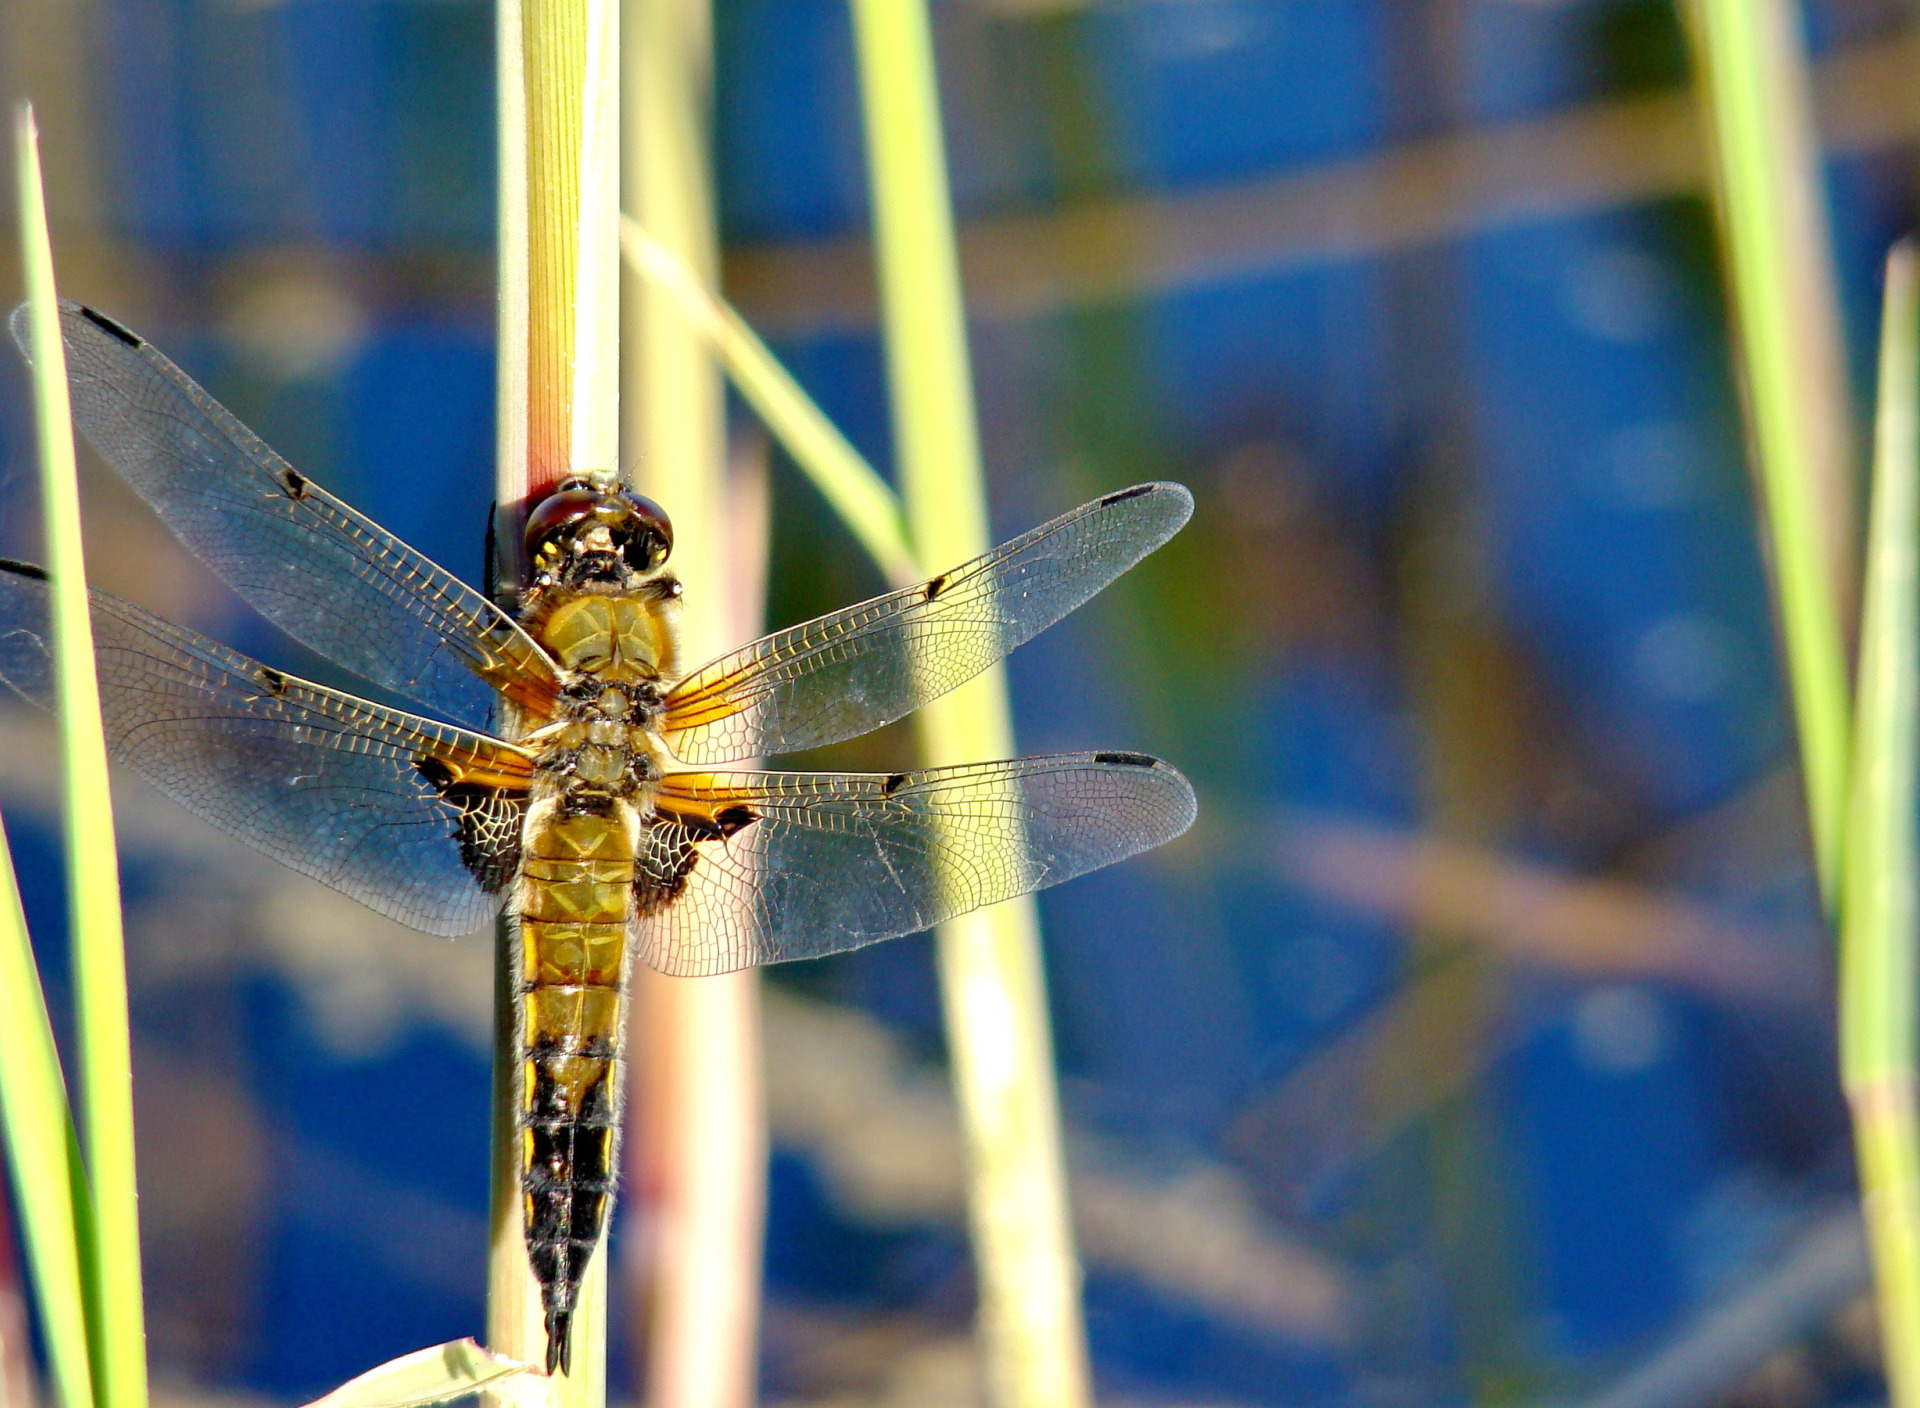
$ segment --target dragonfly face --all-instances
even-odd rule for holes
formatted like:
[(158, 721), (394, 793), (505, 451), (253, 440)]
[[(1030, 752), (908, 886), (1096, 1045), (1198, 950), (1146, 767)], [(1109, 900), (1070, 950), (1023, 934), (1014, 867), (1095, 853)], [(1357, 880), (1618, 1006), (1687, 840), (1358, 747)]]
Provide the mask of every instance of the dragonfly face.
[(648, 498), (620, 487), (617, 483), (582, 478), (566, 481), (529, 513), (524, 532), (526, 556), (532, 571), (535, 590), (601, 580), (635, 589), (647, 573), (662, 566), (672, 549), (672, 526), (664, 510)]
[[(625, 983), (635, 955), (668, 975), (699, 975), (844, 951), (1057, 883), (1158, 845), (1187, 829), (1196, 806), (1188, 782), (1168, 764), (1131, 751), (1070, 754), (881, 775), (714, 770), (721, 765), (859, 737), (964, 682), (1079, 605), (1177, 531), (1192, 509), (1180, 485), (1146, 484), (1105, 496), (935, 578), (765, 637), (689, 672), (679, 658), (671, 524), (661, 507), (611, 481), (570, 480), (533, 508), (525, 528), (529, 578), (510, 614), (295, 471), (143, 339), (89, 308), (61, 305), (76, 423), (189, 549), (287, 634), (423, 711), (408, 713), (286, 675), (109, 595), (93, 593), (93, 622), (108, 742), (117, 757), (214, 826), (394, 919), (432, 933), (470, 933), (504, 905), (516, 937), (523, 1212), (531, 1264), (545, 1294), (549, 1372), (567, 1368), (575, 1295), (612, 1205)], [(44, 575), (28, 565), (0, 563), (0, 678), (34, 703), (53, 705)]]

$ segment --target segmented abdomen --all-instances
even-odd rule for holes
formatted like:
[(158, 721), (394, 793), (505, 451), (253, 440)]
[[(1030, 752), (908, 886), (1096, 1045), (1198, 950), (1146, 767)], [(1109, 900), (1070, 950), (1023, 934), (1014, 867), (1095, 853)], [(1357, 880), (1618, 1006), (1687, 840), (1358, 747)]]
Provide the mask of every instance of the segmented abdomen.
[(568, 1369), (571, 1322), (580, 1282), (604, 1230), (615, 1184), (619, 1075), (622, 1044), (627, 923), (632, 911), (634, 864), (631, 828), (615, 815), (570, 816), (530, 827), (523, 853), (520, 918), (521, 982), (519, 1026), (522, 1061), (521, 1136), (525, 1228), (532, 1268), (542, 1287), (548, 1340), (548, 1371)]

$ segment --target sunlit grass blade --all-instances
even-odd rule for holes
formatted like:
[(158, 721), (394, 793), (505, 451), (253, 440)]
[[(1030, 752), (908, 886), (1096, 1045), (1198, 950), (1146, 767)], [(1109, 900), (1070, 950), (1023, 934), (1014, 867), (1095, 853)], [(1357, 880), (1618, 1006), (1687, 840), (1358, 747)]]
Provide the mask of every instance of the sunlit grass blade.
[(0, 1029), (9, 1033), (0, 1057), (0, 1124), (40, 1327), (55, 1392), (63, 1408), (89, 1408), (94, 1403), (77, 1226), (86, 1209), (75, 1202), (86, 1197), (85, 1177), (77, 1167), (67, 1095), (8, 849), (0, 833)]
[(1920, 272), (1913, 243), (1904, 241), (1889, 256), (1883, 305), (1877, 415), (1841, 929), (1840, 1024), (1843, 1084), (1852, 1110), (1864, 1216), (1872, 1251), (1886, 1373), (1893, 1405), (1920, 1405), (1920, 1101), (1916, 1101), (1916, 983), (1920, 981), (1915, 878), (1920, 875), (1920, 837), (1916, 836), (1916, 766), (1920, 764), (1920, 470)]
[(424, 1349), (392, 1360), (355, 1377), (305, 1408), (424, 1408), (458, 1399), (490, 1388), (499, 1393), (503, 1382), (525, 1372), (531, 1365), (487, 1351), (469, 1337)]
[(686, 321), (710, 343), (740, 394), (818, 490), (892, 584), (905, 586), (925, 576), (910, 547), (898, 496), (813, 401), (742, 317), (700, 280), (688, 266), (633, 219), (622, 218), (622, 246), (629, 265), (672, 297)]
[(117, 858), (81, 539), (79, 495), (67, 381), (34, 123), (30, 109), (21, 108), (16, 124), (21, 244), (27, 287), (35, 412), (50, 583), (51, 629), (63, 766), (68, 898), (74, 961), (80, 1094), (79, 1117), (93, 1202), (90, 1237), (83, 1244), (83, 1270), (94, 1332), (95, 1391), (103, 1408), (144, 1408), (148, 1394), (135, 1165), (130, 1036)]
[[(968, 1153), (969, 1199), (989, 1400), (999, 1408), (1076, 1408), (1091, 1401), (1090, 1376), (1068, 1205), (1036, 906), (1030, 896), (941, 926), (937, 947), (949, 1047)], [(852, 0), (894, 433), (909, 535), (918, 559), (938, 570), (988, 549), (989, 532), (929, 16), (923, 0)], [(918, 712), (922, 751), (932, 765), (1014, 755), (1004, 670), (995, 669)]]
[(1734, 307), (1750, 436), (1757, 464), (1795, 720), (1798, 732), (1817, 875), (1829, 912), (1838, 901), (1847, 793), (1849, 710), (1843, 611), (1848, 600), (1852, 459), (1838, 309), (1797, 8), (1783, 0), (1687, 0), (1700, 81), (1707, 95), (1730, 297)]

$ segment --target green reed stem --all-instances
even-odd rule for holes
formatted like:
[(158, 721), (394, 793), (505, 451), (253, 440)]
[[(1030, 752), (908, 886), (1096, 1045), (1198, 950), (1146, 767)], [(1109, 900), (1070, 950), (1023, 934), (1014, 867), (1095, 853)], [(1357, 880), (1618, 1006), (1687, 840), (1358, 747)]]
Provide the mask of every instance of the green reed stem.
[(90, 1215), (91, 1197), (79, 1160), (64, 1081), (8, 849), (0, 835), (0, 1029), (10, 1034), (0, 1052), (0, 1127), (43, 1341), (57, 1399), (63, 1408), (92, 1408), (94, 1397), (78, 1225)]
[(1852, 476), (1844, 366), (1804, 54), (1795, 7), (1783, 0), (1691, 0), (1689, 11), (1713, 138), (1721, 218), (1750, 430), (1759, 475), (1819, 884), (1830, 913), (1839, 897), (1847, 791), (1849, 708), (1845, 648)]
[(1916, 836), (1916, 766), (1920, 764), (1920, 269), (1911, 240), (1897, 246), (1888, 259), (1882, 321), (1877, 418), (1841, 937), (1839, 986), (1842, 1081), (1852, 1110), (1863, 1207), (1872, 1252), (1890, 1400), (1894, 1405), (1920, 1404), (1920, 1104), (1916, 1100), (1915, 982), (1920, 980), (1920, 953), (1916, 947), (1916, 878), (1920, 873), (1920, 837)]
[(1857, 713), (1850, 717), (1845, 664), (1850, 458), (1838, 312), (1822, 206), (1823, 192), (1797, 10), (1782, 0), (1693, 0), (1690, 13), (1714, 134), (1720, 203), (1752, 439), (1759, 471), (1818, 877), (1826, 909), (1838, 917), (1841, 944), (1839, 1020), (1843, 1081), (1852, 1111), (1864, 1216), (1872, 1252), (1890, 1399), (1897, 1408), (1920, 1408), (1920, 1119), (1915, 1090), (1915, 799), (1917, 662), (1916, 537), (1920, 524), (1916, 431), (1920, 298), (1911, 246), (1896, 249), (1887, 268)]
[(96, 1395), (104, 1408), (144, 1408), (148, 1396), (135, 1161), (129, 1016), (117, 860), (82, 547), (78, 485), (65, 363), (34, 123), (29, 109), (21, 109), (16, 126), (23, 261), (27, 286), (42, 497), (47, 540), (53, 653), (65, 789), (66, 857), (77, 1013), (81, 1126), (93, 1199), (92, 1232), (81, 1246), (92, 1330)]

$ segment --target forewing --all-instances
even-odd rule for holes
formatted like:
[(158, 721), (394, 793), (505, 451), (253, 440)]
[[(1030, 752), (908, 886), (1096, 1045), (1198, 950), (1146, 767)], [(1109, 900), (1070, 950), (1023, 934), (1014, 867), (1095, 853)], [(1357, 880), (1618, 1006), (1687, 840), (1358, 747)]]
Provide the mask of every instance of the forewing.
[[(402, 923), (434, 933), (465, 934), (486, 921), (514, 870), (531, 760), (504, 742), (388, 709), (281, 674), (116, 598), (95, 591), (92, 612), (102, 707), (111, 752), (189, 810), (232, 837)], [(0, 564), (0, 678), (33, 703), (51, 708), (54, 694), (47, 641), (47, 592), (36, 568)]]
[[(520, 627), (486, 598), (297, 472), (150, 344), (94, 311), (63, 301), (61, 311), (75, 421), (98, 451), (160, 515), (174, 534), (247, 602), (291, 636), (362, 677), (471, 728), (489, 728), (498, 690), (540, 708), (556, 689), (551, 663)], [(24, 348), (22, 309), (15, 314), (15, 336)]]
[(768, 636), (697, 670), (668, 694), (663, 730), (676, 756), (691, 765), (703, 765), (794, 752), (855, 737), (895, 720), (971, 678), (1087, 600), (1175, 533), (1191, 515), (1192, 496), (1178, 484), (1154, 483), (1123, 490), (1075, 510), (925, 584), (894, 592)]
[(660, 786), (657, 818), (642, 839), (640, 872), (658, 887), (650, 903), (643, 885), (633, 927), (637, 951), (653, 967), (671, 975), (702, 975), (837, 952), (923, 929), (971, 910), (1056, 884), (1166, 842), (1191, 825), (1196, 803), (1188, 781), (1169, 764), (1138, 754), (1091, 752), (899, 774), (716, 773), (668, 775)]

